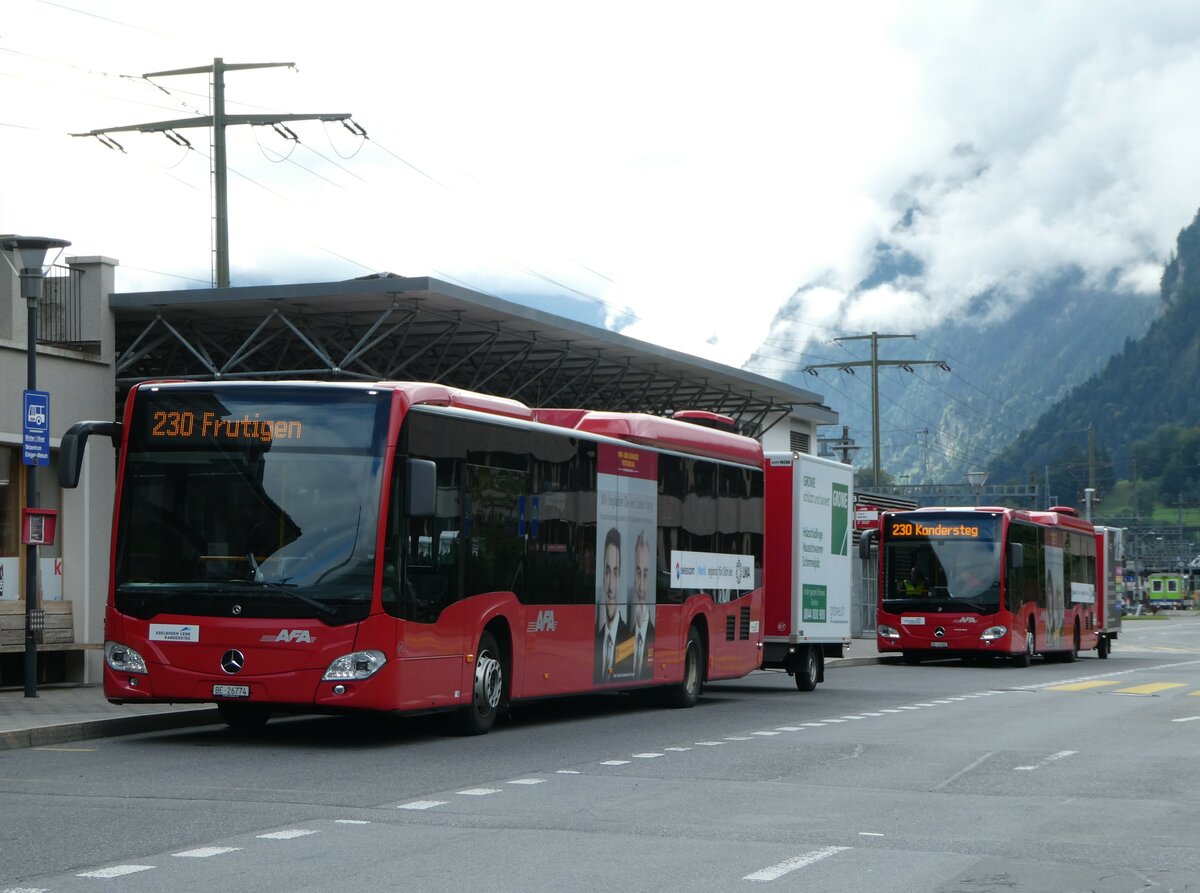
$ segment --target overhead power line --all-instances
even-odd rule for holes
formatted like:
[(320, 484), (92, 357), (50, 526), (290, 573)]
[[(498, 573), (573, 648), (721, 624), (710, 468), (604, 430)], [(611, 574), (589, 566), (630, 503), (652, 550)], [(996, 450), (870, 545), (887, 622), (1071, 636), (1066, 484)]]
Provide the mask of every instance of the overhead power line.
[(878, 486), (880, 482), (880, 456), (878, 367), (883, 366), (897, 366), (908, 372), (912, 372), (915, 365), (935, 365), (945, 371), (951, 371), (945, 360), (881, 360), (878, 356), (878, 343), (881, 339), (904, 338), (915, 338), (915, 335), (883, 334), (873, 332), (869, 335), (849, 336), (833, 339), (838, 342), (854, 340), (871, 340), (871, 359), (866, 361), (846, 361), (805, 366), (804, 371), (816, 376), (820, 368), (836, 368), (852, 374), (855, 367), (869, 366), (871, 370), (872, 413), (873, 484)]
[[(214, 277), (216, 288), (229, 288), (229, 267), (226, 146), (225, 127), (235, 125), (259, 125), (276, 126), (288, 121), (312, 120), (349, 122), (356, 127), (350, 113), (320, 114), (273, 114), (227, 115), (225, 111), (224, 72), (275, 67), (296, 67), (293, 62), (225, 64), (222, 58), (215, 58), (212, 65), (143, 74), (144, 79), (203, 73), (212, 75), (212, 115), (198, 117), (98, 129), (83, 133), (73, 133), (72, 136), (93, 136), (110, 148), (122, 148), (109, 134), (119, 132), (165, 132), (174, 142), (184, 138), (171, 133), (181, 129), (200, 127), (211, 128), (213, 149), (211, 171), (215, 206)], [(358, 127), (360, 134), (365, 136), (365, 131)]]

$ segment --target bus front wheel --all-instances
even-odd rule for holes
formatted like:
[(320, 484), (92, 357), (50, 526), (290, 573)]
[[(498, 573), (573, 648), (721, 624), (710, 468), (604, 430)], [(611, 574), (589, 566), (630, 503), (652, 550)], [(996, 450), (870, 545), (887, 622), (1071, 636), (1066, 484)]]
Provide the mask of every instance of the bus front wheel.
[(491, 729), (501, 708), (504, 688), (504, 671), (501, 652), (492, 633), (486, 630), (481, 636), (475, 657), (470, 705), (458, 711), (456, 718), (457, 730), (464, 735), (483, 735)]
[(217, 706), (218, 714), (223, 722), (232, 729), (247, 730), (261, 728), (267, 723), (270, 717), (270, 713), (265, 707), (255, 704), (231, 702), (219, 702)]
[(1027, 626), (1025, 640), (1025, 648), (1021, 653), (1013, 656), (1012, 662), (1015, 667), (1022, 668), (1028, 667), (1031, 665), (1035, 647), (1035, 636), (1033, 624), (1031, 620)]

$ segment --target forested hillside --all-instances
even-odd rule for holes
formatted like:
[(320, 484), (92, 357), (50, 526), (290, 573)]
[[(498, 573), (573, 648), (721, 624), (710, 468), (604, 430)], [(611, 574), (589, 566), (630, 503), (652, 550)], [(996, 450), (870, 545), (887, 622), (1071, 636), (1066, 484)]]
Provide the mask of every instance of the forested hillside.
[[(1163, 271), (1161, 295), (1162, 312), (1142, 338), (1127, 340), (1123, 350), (1111, 358), (1102, 369), (1049, 408), (1033, 427), (1027, 430), (1008, 447), (993, 468), (993, 480), (1023, 481), (1042, 474), (1047, 466), (1065, 471), (1088, 457), (1080, 449), (1091, 426), (1101, 472), (1106, 479), (1131, 477), (1133, 446), (1137, 441), (1152, 441), (1142, 449), (1142, 474), (1160, 474), (1173, 447), (1188, 440), (1182, 434), (1200, 423), (1200, 214), (1179, 234), (1175, 255)], [(1189, 478), (1172, 475), (1172, 487), (1182, 487)], [(1176, 429), (1158, 433), (1163, 425)], [(1186, 465), (1186, 459), (1177, 459), (1175, 464)], [(1194, 468), (1191, 487), (1196, 487)]]

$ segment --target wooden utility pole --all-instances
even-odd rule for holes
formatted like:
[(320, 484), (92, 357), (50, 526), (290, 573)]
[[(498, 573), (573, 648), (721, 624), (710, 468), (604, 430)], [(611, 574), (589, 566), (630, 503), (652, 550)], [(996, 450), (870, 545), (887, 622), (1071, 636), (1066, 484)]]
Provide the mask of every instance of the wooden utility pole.
[[(185, 128), (207, 127), (212, 129), (212, 158), (210, 170), (214, 199), (214, 283), (219, 289), (230, 286), (228, 232), (226, 140), (225, 127), (233, 125), (273, 125), (302, 120), (347, 121), (352, 117), (349, 113), (327, 114), (229, 115), (225, 114), (224, 74), (228, 71), (278, 67), (296, 67), (294, 62), (225, 64), (222, 58), (214, 58), (213, 65), (147, 73), (141, 77), (148, 78), (207, 73), (212, 75), (212, 114), (208, 116), (98, 129), (71, 136), (94, 136), (110, 147), (121, 147), (106, 136), (118, 132), (163, 132), (180, 145), (191, 145), (183, 137), (172, 132)], [(366, 135), (358, 128), (359, 135)]]
[(849, 336), (833, 339), (836, 341), (871, 340), (871, 359), (867, 361), (857, 361), (810, 365), (805, 367), (804, 371), (814, 375), (822, 368), (836, 368), (853, 374), (853, 367), (871, 366), (872, 414), (873, 482), (875, 486), (879, 486), (880, 463), (879, 406), (878, 371), (879, 366), (897, 366), (911, 373), (914, 365), (935, 365), (945, 371), (951, 371), (945, 360), (880, 360), (878, 356), (878, 343), (881, 339), (904, 338), (916, 338), (910, 334), (879, 334), (873, 331), (870, 335), (856, 336)]

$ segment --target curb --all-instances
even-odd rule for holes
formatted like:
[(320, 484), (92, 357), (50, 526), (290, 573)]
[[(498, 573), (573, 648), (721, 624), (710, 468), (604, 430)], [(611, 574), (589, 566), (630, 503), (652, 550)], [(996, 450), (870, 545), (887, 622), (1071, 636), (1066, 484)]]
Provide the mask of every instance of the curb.
[(215, 707), (201, 707), (194, 709), (105, 719), (13, 730), (0, 733), (0, 751), (52, 745), (95, 738), (126, 735), (204, 725), (219, 724), (220, 720)]

